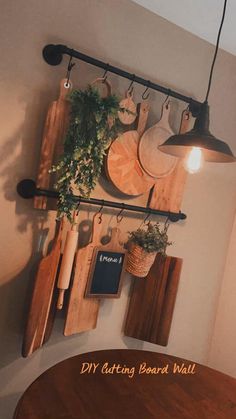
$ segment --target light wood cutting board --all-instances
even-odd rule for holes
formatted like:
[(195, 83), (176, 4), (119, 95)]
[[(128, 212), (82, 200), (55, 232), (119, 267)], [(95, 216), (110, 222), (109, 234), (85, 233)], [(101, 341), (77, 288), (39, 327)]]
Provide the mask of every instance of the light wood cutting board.
[[(69, 81), (69, 87), (66, 87), (67, 79), (62, 79), (60, 83), (60, 91), (58, 100), (51, 103), (48, 111), (44, 128), (43, 138), (41, 148), (40, 160), (36, 184), (38, 188), (47, 189), (49, 188), (51, 182), (52, 176), (49, 172), (49, 170), (53, 164), (57, 162), (58, 158), (63, 152), (64, 137), (66, 132), (69, 120), (69, 112), (70, 106), (67, 97), (71, 90), (72, 85)], [(34, 207), (38, 209), (47, 209), (47, 197), (40, 196), (34, 198)]]
[(73, 277), (73, 281), (69, 299), (69, 301), (64, 330), (64, 335), (67, 336), (96, 328), (97, 319), (99, 308), (99, 300), (96, 298), (91, 299), (84, 296), (88, 278), (94, 248), (100, 244), (102, 225), (99, 212), (94, 215), (93, 222), (91, 242), (86, 246), (78, 250), (76, 256)]
[(160, 151), (158, 147), (171, 136), (174, 134), (170, 127), (169, 122), (170, 107), (170, 103), (167, 99), (164, 103), (162, 107), (162, 113), (160, 121), (156, 124), (147, 130), (142, 136), (140, 140), (138, 148), (138, 152), (139, 160), (143, 169), (144, 169), (146, 173), (154, 178), (161, 178), (166, 176), (171, 173), (174, 169), (177, 163), (177, 159), (175, 157), (165, 154)]
[[(148, 205), (150, 208), (173, 212), (179, 212), (181, 208), (185, 185), (187, 177), (187, 172), (184, 167), (182, 159), (179, 159), (177, 163), (175, 168), (172, 173), (165, 177), (157, 180), (151, 192)], [(188, 131), (191, 120), (191, 114), (186, 109), (182, 114), (180, 129), (180, 133), (184, 133)]]
[(137, 196), (149, 191), (153, 185), (154, 181), (150, 176), (143, 171), (138, 159), (138, 143), (141, 136), (145, 129), (149, 110), (149, 104), (145, 101), (141, 103), (137, 130), (128, 131), (118, 137), (111, 145), (109, 149), (106, 161), (106, 172), (108, 177), (118, 190), (128, 195)]

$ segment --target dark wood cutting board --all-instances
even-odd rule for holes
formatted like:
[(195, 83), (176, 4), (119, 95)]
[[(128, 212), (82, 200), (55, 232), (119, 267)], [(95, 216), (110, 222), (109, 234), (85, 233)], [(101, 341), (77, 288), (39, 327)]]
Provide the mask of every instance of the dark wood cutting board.
[(131, 294), (124, 330), (125, 335), (156, 344), (167, 346), (171, 325), (182, 265), (182, 259), (169, 256), (163, 257), (158, 254), (152, 267), (146, 278), (135, 278)]

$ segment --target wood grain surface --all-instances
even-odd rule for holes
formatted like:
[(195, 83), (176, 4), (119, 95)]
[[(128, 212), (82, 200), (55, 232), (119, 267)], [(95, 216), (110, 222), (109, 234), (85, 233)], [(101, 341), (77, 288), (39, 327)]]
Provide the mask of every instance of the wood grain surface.
[(144, 169), (147, 174), (155, 178), (162, 178), (166, 176), (171, 173), (174, 169), (177, 163), (177, 159), (174, 157), (163, 153), (158, 149), (159, 145), (166, 141), (168, 138), (174, 134), (169, 124), (170, 103), (167, 99), (164, 103), (162, 107), (162, 113), (160, 121), (153, 126), (148, 129), (142, 136), (139, 142), (138, 151), (139, 160), (143, 169)]
[[(236, 419), (236, 379), (209, 368), (181, 358), (154, 352), (120, 349), (99, 351), (78, 355), (63, 361), (43, 373), (25, 392), (19, 402), (15, 412), (14, 419)], [(122, 369), (125, 365), (129, 370), (131, 375), (119, 373), (102, 373), (106, 368), (106, 362), (110, 368), (119, 364)], [(81, 374), (83, 363), (89, 363), (98, 365), (95, 372)], [(147, 367), (158, 368), (168, 373), (148, 374), (140, 371), (147, 371)], [(189, 374), (174, 373), (177, 367), (188, 370)], [(134, 372), (132, 377), (132, 367)]]
[(136, 112), (136, 106), (133, 100), (133, 96), (132, 92), (128, 90), (126, 93), (126, 97), (120, 101), (119, 105), (121, 109), (124, 109), (123, 113), (122, 111), (120, 111), (118, 112), (118, 116), (120, 120), (123, 124), (128, 125), (132, 124), (135, 120), (137, 115)]
[(124, 335), (164, 346), (168, 345), (168, 340), (177, 292), (182, 264), (182, 259), (170, 256), (164, 257), (158, 254), (152, 267), (148, 274), (145, 278), (135, 278), (134, 281), (126, 320), (124, 330)]
[(78, 250), (76, 255), (72, 287), (70, 293), (69, 301), (64, 330), (64, 335), (67, 336), (93, 329), (96, 327), (99, 308), (99, 299), (95, 298), (87, 298), (84, 296), (87, 284), (90, 267), (94, 248), (100, 244), (102, 225), (100, 214), (98, 213), (94, 215), (93, 222), (91, 242), (86, 246)]
[[(158, 179), (154, 186), (150, 197), (149, 204), (150, 208), (173, 212), (180, 212), (183, 198), (185, 184), (187, 179), (187, 172), (184, 167), (183, 159), (178, 159), (176, 166), (172, 172), (167, 176), (163, 178)], [(184, 133), (188, 131), (191, 119), (191, 114), (185, 110), (182, 114), (180, 129), (180, 133)]]
[[(64, 137), (66, 132), (69, 120), (69, 102), (67, 97), (71, 90), (71, 82), (69, 82), (69, 87), (64, 87), (68, 79), (62, 79), (60, 83), (60, 91), (58, 100), (52, 102), (48, 111), (45, 124), (41, 148), (40, 160), (36, 184), (38, 188), (48, 189), (51, 185), (53, 176), (49, 172), (49, 170), (52, 166), (52, 164), (56, 163), (63, 150)], [(40, 196), (34, 198), (34, 207), (40, 209), (47, 209), (47, 197)]]
[(67, 233), (63, 253), (57, 285), (59, 292), (57, 304), (57, 309), (61, 310), (63, 306), (64, 302), (64, 295), (66, 291), (69, 287), (73, 266), (76, 251), (78, 242), (78, 238), (79, 234), (77, 229), (77, 225), (75, 221), (75, 215), (72, 226), (71, 224), (71, 229)]
[(153, 179), (143, 171), (138, 159), (138, 145), (140, 137), (145, 130), (149, 109), (149, 104), (145, 101), (141, 103), (137, 130), (130, 130), (119, 136), (112, 144), (109, 149), (106, 161), (106, 172), (110, 180), (116, 187), (120, 191), (128, 195), (138, 196), (150, 190), (154, 183)]
[(55, 237), (53, 246), (51, 252), (46, 256), (40, 262), (35, 280), (27, 322), (23, 340), (22, 355), (26, 357), (33, 353), (37, 349), (42, 346), (44, 339), (52, 301), (58, 267), (60, 259), (61, 249), (61, 239), (62, 235), (63, 221), (61, 221), (58, 231)]

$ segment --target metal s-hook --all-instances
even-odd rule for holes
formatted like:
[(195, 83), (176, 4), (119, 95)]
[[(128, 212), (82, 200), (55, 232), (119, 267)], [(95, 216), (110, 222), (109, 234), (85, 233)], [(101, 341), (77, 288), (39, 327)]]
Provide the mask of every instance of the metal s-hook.
[(172, 90), (168, 89), (168, 92), (165, 100), (164, 103), (165, 108), (168, 109), (170, 102), (171, 91)]
[(135, 78), (135, 74), (133, 74), (132, 80), (127, 90), (127, 92), (131, 95), (132, 95), (134, 88), (133, 86)]
[(102, 77), (104, 83), (106, 81), (107, 77), (108, 70), (109, 66), (109, 63), (107, 63), (106, 66), (106, 68)]
[(151, 213), (150, 209), (149, 207), (148, 213), (144, 220), (143, 221), (143, 225), (148, 226), (150, 225), (151, 221), (152, 220), (149, 220)]
[(103, 216), (102, 211), (104, 207), (104, 200), (102, 200), (102, 204), (98, 212), (96, 213), (99, 214), (100, 214), (99, 219), (99, 224), (101, 224), (102, 220), (102, 214)]
[(164, 230), (166, 233), (170, 225), (170, 213), (168, 213), (167, 217), (164, 224)]
[(78, 217), (80, 211), (80, 207), (79, 209), (80, 206), (80, 202), (81, 203), (80, 197), (79, 196), (79, 201), (76, 207), (76, 216)]
[[(145, 100), (147, 100), (150, 95), (150, 93), (147, 94), (145, 93), (149, 90), (150, 86), (150, 81), (148, 81), (147, 84), (147, 86), (145, 90), (142, 95), (142, 99)], [(146, 97), (145, 95), (146, 94)]]
[(70, 57), (67, 69), (66, 78), (67, 80), (65, 84), (64, 85), (65, 88), (69, 88), (70, 86), (69, 79), (70, 81), (70, 74), (72, 69), (75, 65), (75, 63), (72, 63), (72, 56), (70, 56)]
[(122, 214), (125, 208), (125, 204), (123, 203), (121, 204), (123, 207), (117, 215), (116, 217), (117, 223), (118, 224), (122, 221), (123, 217)]

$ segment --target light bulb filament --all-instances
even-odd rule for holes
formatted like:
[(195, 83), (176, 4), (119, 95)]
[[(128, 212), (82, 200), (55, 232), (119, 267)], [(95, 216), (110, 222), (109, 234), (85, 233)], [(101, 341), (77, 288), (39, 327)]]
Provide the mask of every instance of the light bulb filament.
[(202, 162), (202, 152), (200, 148), (198, 147), (193, 147), (188, 155), (186, 163), (186, 169), (191, 173), (196, 173), (201, 168)]

